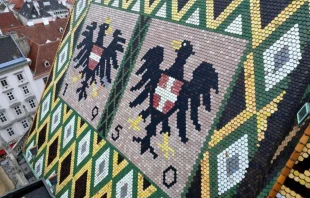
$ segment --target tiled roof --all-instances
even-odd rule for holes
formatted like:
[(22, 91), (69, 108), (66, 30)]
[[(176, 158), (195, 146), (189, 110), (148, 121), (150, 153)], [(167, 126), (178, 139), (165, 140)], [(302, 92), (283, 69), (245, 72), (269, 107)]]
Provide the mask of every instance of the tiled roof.
[(3, 32), (3, 30), (11, 28), (18, 27), (22, 26), (18, 20), (14, 15), (12, 12), (8, 12), (6, 13), (0, 13), (0, 28)]
[(1, 45), (0, 52), (0, 69), (2, 68), (18, 62), (21, 61), (25, 60), (21, 52), (14, 41), (13, 40), (11, 36), (7, 36), (7, 35), (5, 36), (0, 36), (0, 47)]
[[(30, 53), (28, 57), (32, 60), (32, 64), (30, 66), (31, 69), (34, 73), (34, 77), (40, 76), (49, 72), (50, 69), (53, 64), (54, 58), (56, 54), (59, 44), (60, 44), (60, 40), (40, 45), (36, 43), (30, 43), (31, 49)], [(49, 66), (45, 66), (46, 60), (49, 64)]]
[[(30, 26), (24, 26), (17, 28), (13, 28), (9, 30), (12, 31), (16, 31), (19, 36), (23, 36), (27, 38), (32, 42), (38, 43), (39, 44), (43, 44), (47, 42), (47, 40), (54, 41), (58, 39), (61, 39), (63, 32), (60, 32), (61, 27), (64, 31), (65, 30), (66, 24), (68, 19), (64, 18), (66, 19), (57, 19), (59, 20), (49, 22), (49, 25), (45, 25), (42, 23), (29, 27)], [(2, 33), (6, 33), (9, 31), (5, 31)]]
[(66, 3), (68, 3), (72, 5), (74, 4), (75, 0), (66, 0)]
[[(32, 61), (32, 64), (29, 66), (34, 73), (34, 77), (40, 76), (40, 75), (48, 73), (51, 67), (52, 66), (46, 67), (44, 64), (45, 61), (48, 61), (52, 65), (59, 44), (63, 34), (65, 30), (66, 24), (68, 19), (66, 18), (64, 19), (59, 19), (55, 21), (50, 22), (49, 25), (45, 25), (42, 23), (29, 27), (30, 26), (24, 26), (17, 28), (13, 28), (8, 31), (2, 33), (7, 33), (13, 31), (17, 33), (19, 37), (25, 37), (28, 39), (30, 47), (30, 52), (28, 56)], [(60, 28), (64, 29), (60, 32)]]
[[(30, 53), (28, 56), (32, 61), (30, 67), (34, 74), (34, 78), (44, 74), (48, 73), (53, 63), (54, 58), (63, 33), (65, 29), (66, 25), (68, 19), (59, 19), (48, 24), (50, 25), (44, 25), (43, 23), (37, 24), (31, 27), (25, 26), (18, 28), (12, 29), (21, 37), (25, 36), (28, 40), (30, 45)], [(49, 62), (50, 66), (46, 67), (44, 64), (45, 60)], [(60, 32), (60, 28), (64, 29)]]

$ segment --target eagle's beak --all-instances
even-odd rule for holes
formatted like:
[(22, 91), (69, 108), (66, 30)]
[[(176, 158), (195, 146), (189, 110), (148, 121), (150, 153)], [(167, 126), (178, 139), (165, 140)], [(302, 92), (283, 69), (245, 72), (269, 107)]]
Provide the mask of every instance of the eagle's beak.
[(105, 21), (106, 24), (110, 24), (111, 23), (111, 19), (109, 18), (108, 17)]
[(171, 46), (176, 50), (179, 50), (182, 46), (182, 42), (178, 40), (174, 40), (171, 42)]
[(110, 25), (106, 32), (106, 35), (108, 35), (112, 33), (113, 31), (113, 29)]
[[(112, 27), (110, 26), (109, 27), (106, 31), (106, 35), (108, 35), (112, 33), (113, 31)], [(108, 17), (105, 21), (105, 23), (110, 25), (111, 24), (111, 19), (109, 18)]]

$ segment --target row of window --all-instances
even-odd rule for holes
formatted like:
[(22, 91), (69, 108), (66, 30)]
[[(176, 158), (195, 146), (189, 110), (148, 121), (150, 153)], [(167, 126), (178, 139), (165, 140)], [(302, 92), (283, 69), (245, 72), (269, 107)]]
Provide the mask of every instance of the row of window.
[[(19, 105), (18, 106), (14, 106), (13, 108), (15, 111), (16, 115), (21, 115), (23, 113)], [(0, 119), (1, 123), (3, 123), (7, 121), (7, 118), (4, 112), (0, 112)], [(32, 99), (28, 101), (29, 104), (31, 108), (35, 108), (36, 106), (36, 104), (34, 100)]]
[(68, 11), (58, 11), (54, 12), (55, 15), (64, 14), (68, 14)]
[[(18, 81), (22, 82), (24, 79), (24, 77), (22, 73), (17, 74), (16, 76), (18, 80)], [(2, 86), (3, 87), (7, 87), (8, 85), (8, 83), (6, 79), (2, 79), (0, 82)]]
[[(16, 100), (15, 99), (15, 97), (12, 91), (6, 93), (9, 100), (10, 101)], [(27, 85), (26, 85), (22, 87), (22, 89), (25, 95), (29, 94), (30, 92)]]
[(7, 131), (9, 135), (9, 136), (13, 136), (15, 134), (13, 129), (10, 127), (8, 129), (7, 127)]
[[(27, 120), (23, 120), (22, 122), (21, 120), (21, 123), (24, 129), (28, 129), (29, 127), (29, 122)], [(6, 129), (9, 136), (11, 136), (15, 135), (15, 133), (12, 127), (10, 127)]]

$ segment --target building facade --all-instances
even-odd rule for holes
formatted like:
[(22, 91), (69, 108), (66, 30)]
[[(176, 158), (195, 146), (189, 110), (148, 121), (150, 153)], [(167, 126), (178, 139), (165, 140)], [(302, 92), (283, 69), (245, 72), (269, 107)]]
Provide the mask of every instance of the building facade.
[(1, 89), (0, 98), (1, 101), (0, 106), (0, 134), (9, 144), (13, 144), (27, 131), (30, 126), (30, 121), (29, 116), (34, 114), (37, 106), (37, 102), (40, 98), (41, 94), (38, 89), (29, 66), (31, 61), (29, 59), (25, 58), (18, 46), (10, 35), (2, 35), (0, 38), (0, 45), (5, 46), (6, 51), (0, 51), (0, 91)]
[[(30, 59), (29, 66), (32, 73), (33, 79), (35, 80), (39, 93), (43, 93), (42, 92), (45, 86), (45, 83), (48, 77), (49, 72), (53, 63), (56, 52), (65, 29), (66, 28), (67, 19), (60, 19), (51, 22), (47, 25), (42, 23), (36, 24), (30, 27), (28, 26), (23, 26), (9, 29), (7, 28), (2, 31), (3, 34), (9, 34), (13, 37), (19, 48), (22, 52), (24, 56)], [(0, 16), (0, 22), (1, 20), (1, 14)]]

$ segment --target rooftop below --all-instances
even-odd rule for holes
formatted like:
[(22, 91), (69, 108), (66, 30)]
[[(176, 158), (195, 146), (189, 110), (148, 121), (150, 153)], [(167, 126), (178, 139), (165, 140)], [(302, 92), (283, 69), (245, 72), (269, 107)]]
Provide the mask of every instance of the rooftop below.
[(18, 20), (14, 15), (12, 12), (8, 12), (6, 13), (0, 13), (0, 30), (2, 30), (3, 32), (3, 30), (11, 28), (23, 26), (21, 24)]
[(16, 43), (14, 41), (10, 35), (0, 35), (0, 47), (1, 45), (0, 52), (0, 69), (26, 60), (24, 56), (22, 54)]

